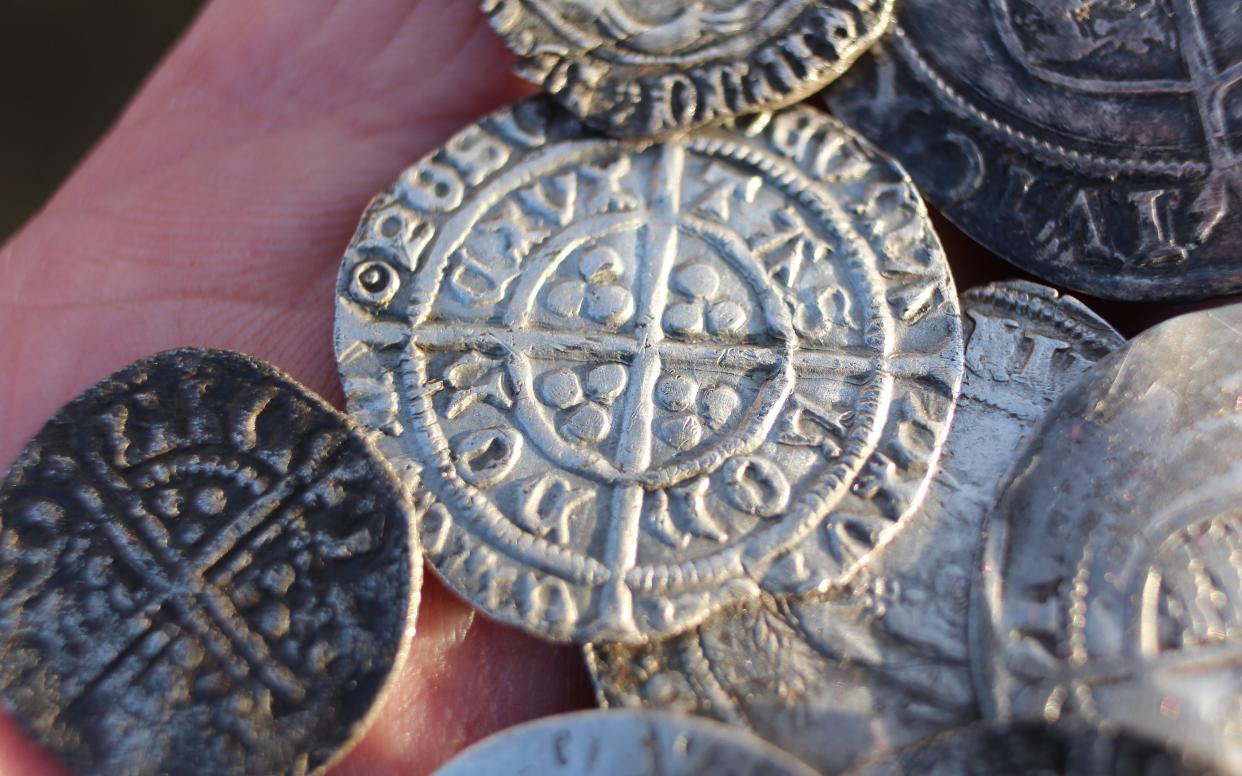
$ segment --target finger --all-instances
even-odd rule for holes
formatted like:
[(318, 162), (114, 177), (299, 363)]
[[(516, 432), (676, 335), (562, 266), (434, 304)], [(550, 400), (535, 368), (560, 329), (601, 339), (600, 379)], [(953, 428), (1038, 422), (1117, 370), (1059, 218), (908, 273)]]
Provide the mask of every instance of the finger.
[[(469, 120), (524, 93), (509, 73), (509, 59), (480, 18), (475, 4), (458, 0), (373, 0), (366, 4), (312, 0), (216, 0), (152, 79), (117, 127), (42, 213), (0, 255), (0, 371), (0, 457), (11, 461), (21, 444), (57, 406), (124, 363), (160, 350), (187, 344), (243, 350), (271, 360), (340, 403), (330, 336), (335, 276), (341, 255), (366, 201), (407, 166)], [(523, 718), (590, 702), (580, 660), (574, 649), (555, 649), (475, 617), (439, 587), (429, 583), (411, 659), (367, 741), (346, 768), (421, 773), (468, 741)], [(9, 728), (0, 735), (0, 761), (13, 766), (22, 750)], [(23, 762), (14, 773), (40, 773)]]

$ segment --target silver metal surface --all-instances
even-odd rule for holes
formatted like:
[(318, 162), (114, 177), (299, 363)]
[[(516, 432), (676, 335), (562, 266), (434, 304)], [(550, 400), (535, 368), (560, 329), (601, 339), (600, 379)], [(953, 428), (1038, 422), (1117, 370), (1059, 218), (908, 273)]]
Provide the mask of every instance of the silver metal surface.
[(177, 350), (136, 363), (95, 386), (58, 413), (27, 446), (0, 489), (0, 694), (7, 709), (35, 740), (78, 773), (139, 774), (307, 773), (322, 770), (365, 730), (393, 673), (405, 657), (421, 582), (421, 561), (411, 534), (412, 513), (390, 468), (354, 424), (278, 370), (248, 357), (219, 351)]
[(787, 754), (745, 732), (713, 722), (669, 714), (629, 711), (592, 711), (550, 717), (509, 729), (470, 747), (436, 772), (436, 776), (499, 776), (503, 774), (538, 776), (717, 776), (814, 776), (814, 771)]
[(811, 589), (846, 577), (920, 503), (946, 433), (962, 370), (961, 323), (944, 256), (914, 189), (901, 171), (822, 113), (799, 107), (655, 144), (604, 140), (539, 97), (498, 113), (465, 130), (410, 170), (369, 208), (345, 259), (338, 286), (336, 348), (349, 406), (358, 419), (383, 432), (382, 450), (437, 500), (422, 521), (425, 551), (446, 582), (487, 613), (550, 639), (640, 642), (689, 628), (714, 610), (761, 593)]
[(1213, 771), (1147, 740), (1111, 735), (1081, 727), (1051, 727), (1040, 725), (1010, 725), (980, 723), (935, 736), (849, 771), (848, 776), (1210, 776)]
[(589, 646), (588, 659), (602, 701), (605, 705), (666, 707), (714, 717), (746, 727), (828, 773), (978, 718), (967, 655), (969, 600), (985, 520), (1016, 449), (1057, 396), (1092, 363), (1122, 343), (1121, 337), (1079, 302), (1038, 284), (1014, 281), (971, 290), (961, 297), (969, 332), (965, 380), (941, 465), (922, 508), (890, 543), (872, 557), (846, 589), (782, 601), (771, 598), (719, 614), (682, 636), (646, 646)]
[(563, 106), (597, 128), (615, 136), (638, 137), (661, 136), (739, 115), (788, 105), (808, 95), (843, 73), (888, 25), (894, 0), (550, 0), (483, 0), (494, 27), (520, 56), (518, 72), (554, 96)]
[(1126, 299), (1192, 299), (1242, 291), (1242, 15), (1236, 0), (905, 0), (896, 11), (892, 34), (828, 92), (833, 113), (905, 163), (924, 195), (963, 230), (1004, 258), (1055, 283), (1103, 297)]
[(980, 689), (992, 715), (1005, 719), (1077, 719), (1149, 737), (1188, 752), (1228, 772), (1242, 773), (1242, 467), (1237, 456), (1242, 438), (1242, 305), (1179, 317), (1136, 337), (1121, 351), (1101, 362), (1068, 390), (1021, 453), (989, 528), (980, 618)]

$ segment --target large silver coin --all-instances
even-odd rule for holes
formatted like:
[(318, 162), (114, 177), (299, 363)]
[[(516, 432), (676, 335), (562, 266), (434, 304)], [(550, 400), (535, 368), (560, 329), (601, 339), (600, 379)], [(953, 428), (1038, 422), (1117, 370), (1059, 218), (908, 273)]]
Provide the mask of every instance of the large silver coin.
[(421, 580), (420, 560), (411, 539), (410, 512), (391, 470), (353, 423), (283, 374), (244, 355), (180, 349), (134, 364), (92, 388), (53, 417), (21, 454), (0, 491), (0, 694), (9, 712), (38, 742), (79, 773), (305, 773), (324, 769), (365, 729), (394, 671), (404, 659)]
[(1098, 365), (1065, 394), (1021, 454), (990, 526), (985, 555), (980, 688), (992, 714), (1005, 719), (1080, 717), (1092, 723), (1132, 731), (1185, 750), (1230, 772), (1242, 772), (1242, 471), (1236, 454), (1242, 441), (1242, 305), (1177, 318), (1146, 333)]
[(960, 320), (945, 261), (918, 197), (902, 172), (832, 120), (810, 109), (792, 109), (656, 145), (603, 140), (540, 98), (499, 113), (464, 131), (409, 171), (369, 209), (345, 260), (338, 286), (337, 353), (353, 413), (385, 434), (384, 450), (439, 501), (422, 521), (426, 553), (450, 585), (489, 614), (554, 640), (639, 641), (689, 628), (716, 608), (769, 591), (800, 590), (845, 577), (918, 505), (943, 442), (962, 370)]
[(967, 654), (970, 591), (984, 522), (1015, 450), (1059, 393), (1091, 364), (1122, 343), (1121, 337), (1080, 303), (1043, 286), (1017, 281), (974, 289), (961, 297), (969, 331), (965, 380), (939, 473), (921, 510), (904, 530), (870, 560), (847, 590), (783, 601), (769, 599), (717, 615), (686, 635), (644, 647), (602, 646), (588, 647), (588, 661), (604, 705), (669, 707), (718, 718), (746, 727), (826, 771), (835, 772), (858, 761), (977, 718)]
[(900, 4), (892, 35), (875, 57), (859, 64), (828, 96), (833, 112), (905, 163), (926, 197), (973, 237), (1014, 264), (1060, 284), (1103, 297), (1126, 299), (1190, 299), (1242, 291), (1242, 14), (1233, 0), (908, 0)]
[(787, 754), (746, 733), (716, 723), (669, 714), (628, 711), (591, 711), (549, 717), (506, 730), (470, 747), (436, 772), (435, 776), (495, 776), (499, 774), (528, 774), (542, 776), (698, 776), (814, 776), (814, 771)]
[(1116, 736), (1076, 727), (1070, 728), (979, 723), (927, 739), (888, 756), (850, 770), (847, 776), (1137, 776), (1211, 776), (1212, 771), (1152, 742), (1127, 736)]
[(494, 26), (521, 58), (517, 70), (590, 125), (619, 137), (659, 136), (744, 114), (795, 103), (837, 77), (879, 36), (889, 21), (894, 0), (483, 0)]

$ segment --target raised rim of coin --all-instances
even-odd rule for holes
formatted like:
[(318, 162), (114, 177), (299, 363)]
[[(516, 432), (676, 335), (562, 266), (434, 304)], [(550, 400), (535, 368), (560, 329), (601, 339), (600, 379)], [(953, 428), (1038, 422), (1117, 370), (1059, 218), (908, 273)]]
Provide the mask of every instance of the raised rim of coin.
[(1121, 336), (1081, 302), (1050, 287), (1016, 279), (974, 288), (960, 295), (967, 330), (966, 375), (940, 467), (921, 508), (908, 525), (872, 557), (847, 587), (824, 595), (766, 598), (719, 612), (687, 633), (645, 645), (585, 645), (584, 650), (601, 706), (622, 708), (657, 708), (700, 714), (749, 729), (828, 773), (975, 720), (979, 714), (969, 655), (970, 598), (986, 519), (1009, 460), (1057, 396), (1087, 368), (1125, 342)]
[[(700, 773), (744, 775), (762, 773), (771, 776), (811, 776), (816, 772), (787, 753), (746, 732), (713, 721), (660, 712), (587, 710), (547, 717), (509, 728), (470, 746), (435, 772), (435, 776), (470, 776), (487, 773), (551, 773), (529, 769), (541, 767), (579, 776), (611, 776), (623, 762), (627, 773), (637, 776), (689, 776)], [(649, 770), (637, 769), (644, 754), (652, 758)]]
[(566, 108), (590, 125), (617, 137), (659, 137), (743, 114), (779, 108), (800, 101), (840, 75), (883, 33), (891, 16), (894, 0), (737, 0), (728, 8), (711, 8), (701, 0), (690, 1), (655, 10), (655, 18), (644, 18), (642, 11), (653, 12), (649, 4), (612, 0), (592, 3), (589, 28), (573, 17), (589, 10), (570, 0), (482, 0), (492, 24), (520, 58), (516, 71), (555, 97)]
[[(756, 116), (656, 145), (603, 139), (539, 96), (483, 119), (410, 169), (369, 207), (343, 262), (338, 282), (336, 349), (349, 407), (366, 425), (382, 430), (381, 449), (438, 501), (422, 520), (425, 554), (451, 587), (490, 615), (556, 641), (636, 641), (684, 630), (728, 603), (769, 591), (807, 589), (843, 580), (910, 515), (927, 491), (962, 379), (961, 321), (947, 264), (918, 195), (900, 169), (823, 113), (800, 107)], [(733, 393), (716, 419), (706, 400), (721, 385)]]
[(1240, 595), (1227, 580), (1236, 572), (1213, 548), (1235, 546), (1239, 534), (1236, 501), (1242, 486), (1236, 467), (1213, 452), (1237, 446), (1242, 430), (1236, 415), (1242, 388), (1242, 371), (1216, 354), (1235, 350), (1242, 339), (1242, 306), (1235, 305), (1173, 318), (1142, 334), (1088, 371), (1058, 402), (1014, 462), (988, 528), (972, 621), (976, 682), (985, 714), (1003, 720), (1079, 718), (1093, 725), (1145, 735), (1229, 770), (1242, 763), (1242, 749), (1226, 732), (1239, 724), (1235, 693), (1208, 671), (1238, 675), (1236, 624), (1241, 616)]
[[(409, 652), (423, 571), (411, 506), (395, 475), (362, 428), (278, 368), (251, 357), (227, 351), (181, 348), (135, 362), (96, 384), (60, 409), (25, 447), (0, 487), (0, 524), (7, 539), (0, 553), (0, 675), (26, 667), (0, 690), (8, 711), (33, 738), (67, 764), (88, 769), (186, 767), (209, 770), (244, 768), (293, 773), (322, 772), (344, 757), (374, 721)], [(318, 575), (332, 562), (351, 564), (345, 581), (379, 586), (367, 601), (339, 595), (339, 583), (305, 582), (303, 567)], [(358, 653), (362, 632), (334, 647), (322, 630), (344, 639), (349, 620), (365, 626), (366, 664), (339, 663), (332, 650)], [(312, 688), (320, 696), (311, 718), (289, 721)], [(382, 597), (385, 619), (351, 609)], [(69, 707), (81, 708), (94, 731), (65, 718)], [(55, 638), (59, 659), (38, 653), (47, 638)], [(267, 719), (263, 730), (246, 730), (252, 712)], [(41, 619), (25, 619), (32, 606), (47, 610)], [(81, 519), (68, 530), (56, 528), (75, 513)], [(295, 599), (316, 611), (288, 611)], [(92, 651), (112, 647), (117, 655), (92, 657)], [(41, 675), (38, 694), (22, 687)], [(228, 707), (226, 730), (213, 726)], [(223, 529), (209, 525), (218, 517), (230, 521)], [(215, 738), (211, 751), (193, 744)], [(129, 728), (147, 731), (135, 741)], [(122, 633), (119, 643), (101, 634)]]

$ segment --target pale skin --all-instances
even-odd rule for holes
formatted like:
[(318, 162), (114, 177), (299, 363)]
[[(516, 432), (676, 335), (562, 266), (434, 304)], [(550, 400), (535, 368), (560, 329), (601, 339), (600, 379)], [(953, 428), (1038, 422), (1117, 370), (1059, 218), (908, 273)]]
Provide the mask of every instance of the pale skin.
[[(144, 87), (118, 124), (42, 211), (0, 251), (0, 415), (0, 466), (7, 466), (50, 414), (82, 390), (129, 362), (164, 349), (189, 345), (239, 350), (271, 361), (339, 406), (342, 398), (331, 343), (335, 282), (343, 251), (369, 198), (390, 184), (399, 172), (472, 120), (530, 91), (510, 74), (512, 61), (471, 0), (214, 0)], [(475, 615), (428, 575), (411, 654), (373, 728), (333, 774), (426, 774), (470, 742), (527, 719), (592, 704), (579, 650), (548, 645)], [(0, 726), (0, 775), (38, 776), (62, 772), (5, 718)]]
[[(6, 466), (52, 413), (82, 390), (133, 360), (177, 346), (228, 348), (268, 359), (338, 405), (342, 398), (331, 343), (335, 282), (341, 258), (366, 202), (417, 159), (479, 116), (528, 94), (532, 88), (510, 75), (512, 61), (471, 0), (213, 0), (146, 85), (117, 125), (41, 212), (0, 251), (0, 466)], [(334, 774), (426, 774), (466, 745), (519, 721), (591, 705), (589, 686), (577, 648), (551, 646), (475, 615), (428, 575), (411, 654), (374, 726)], [(37, 776), (62, 772), (6, 718), (0, 717), (0, 776)], [(997, 260), (976, 261), (983, 253), (939, 222), (950, 256), (967, 259), (955, 266), (959, 288), (1015, 273)], [(1131, 306), (1126, 334), (1178, 310), (1147, 307), (1140, 323)]]

